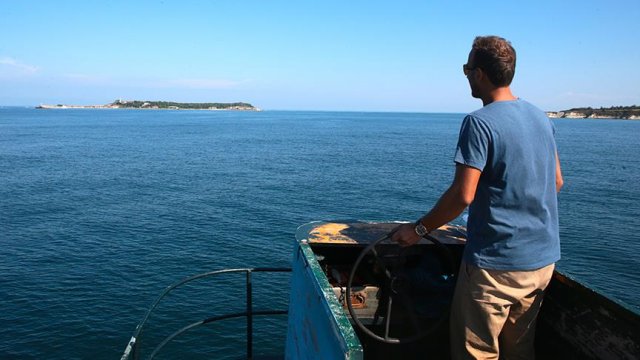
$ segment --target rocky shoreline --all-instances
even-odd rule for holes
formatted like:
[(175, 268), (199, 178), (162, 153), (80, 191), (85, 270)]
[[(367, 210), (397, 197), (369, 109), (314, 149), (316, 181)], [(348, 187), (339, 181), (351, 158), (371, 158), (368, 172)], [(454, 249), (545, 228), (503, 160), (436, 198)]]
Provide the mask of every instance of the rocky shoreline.
[(618, 117), (613, 115), (607, 115), (589, 114), (582, 112), (566, 112), (561, 111), (557, 112), (545, 112), (549, 118), (556, 118), (579, 119), (611, 119), (634, 120), (640, 120), (640, 115), (631, 115), (622, 117)]
[(50, 105), (42, 104), (34, 108), (39, 109), (139, 109), (162, 110), (210, 110), (217, 111), (224, 110), (247, 111), (262, 111), (248, 103), (239, 102), (235, 103), (185, 103), (158, 101), (145, 101), (135, 100), (131, 101), (117, 100), (112, 103), (101, 105), (68, 105), (64, 104)]
[(548, 117), (553, 118), (584, 119), (611, 119), (634, 120), (640, 120), (640, 107), (635, 105), (631, 106), (617, 106), (606, 108), (590, 108), (592, 107), (574, 108), (555, 112), (553, 111), (546, 112)]

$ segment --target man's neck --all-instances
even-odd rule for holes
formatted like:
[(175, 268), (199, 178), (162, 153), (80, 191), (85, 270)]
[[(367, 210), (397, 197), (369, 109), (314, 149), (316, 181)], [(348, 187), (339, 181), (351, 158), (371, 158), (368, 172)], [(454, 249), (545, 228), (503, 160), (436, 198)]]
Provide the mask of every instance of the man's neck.
[(506, 86), (507, 87), (497, 87), (490, 90), (486, 95), (482, 97), (483, 105), (484, 106), (488, 105), (494, 102), (506, 101), (510, 101), (518, 99), (511, 93), (510, 87)]

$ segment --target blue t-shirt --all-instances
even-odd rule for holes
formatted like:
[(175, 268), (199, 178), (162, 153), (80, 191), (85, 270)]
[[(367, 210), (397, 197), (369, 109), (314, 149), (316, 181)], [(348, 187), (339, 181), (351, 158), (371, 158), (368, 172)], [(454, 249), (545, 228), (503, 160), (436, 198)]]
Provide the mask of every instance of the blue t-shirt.
[(556, 262), (560, 256), (556, 185), (556, 148), (553, 126), (544, 112), (527, 102), (518, 100), (494, 102), (466, 116), (462, 124), (454, 161), (482, 170), (474, 200), (470, 205), (467, 227), (468, 238), (463, 257), (466, 262), (482, 268), (501, 270), (534, 270)]

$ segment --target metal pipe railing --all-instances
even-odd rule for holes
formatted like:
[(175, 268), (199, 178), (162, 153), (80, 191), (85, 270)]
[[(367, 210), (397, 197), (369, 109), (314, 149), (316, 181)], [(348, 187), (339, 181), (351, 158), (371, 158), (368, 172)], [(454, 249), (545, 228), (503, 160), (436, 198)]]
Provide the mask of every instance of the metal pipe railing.
[(133, 360), (139, 359), (139, 350), (141, 342), (142, 331), (150, 316), (153, 311), (167, 294), (183, 284), (202, 278), (228, 273), (245, 272), (246, 276), (246, 312), (213, 317), (188, 325), (169, 336), (156, 348), (150, 357), (151, 360), (161, 348), (178, 335), (194, 327), (216, 321), (231, 318), (235, 318), (245, 316), (247, 319), (247, 358), (251, 359), (253, 355), (253, 315), (276, 315), (285, 314), (288, 312), (283, 310), (253, 311), (252, 294), (253, 290), (251, 273), (256, 272), (291, 272), (291, 268), (240, 268), (236, 269), (227, 269), (215, 271), (194, 275), (179, 281), (167, 287), (155, 301), (147, 311), (143, 319), (137, 326), (120, 360), (128, 360), (133, 350)]

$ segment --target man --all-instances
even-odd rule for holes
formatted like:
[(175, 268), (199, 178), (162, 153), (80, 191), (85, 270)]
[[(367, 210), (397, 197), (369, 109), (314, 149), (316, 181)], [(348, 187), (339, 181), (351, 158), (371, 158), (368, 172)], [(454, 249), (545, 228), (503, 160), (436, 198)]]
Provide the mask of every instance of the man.
[(450, 329), (452, 359), (534, 358), (533, 344), (536, 318), (542, 300), (543, 292), (549, 282), (560, 253), (558, 227), (557, 194), (563, 183), (554, 137), (554, 128), (544, 112), (513, 95), (509, 88), (515, 72), (516, 52), (507, 40), (494, 36), (475, 38), (463, 71), (469, 82), (472, 96), (483, 100), (482, 108), (466, 116), (462, 124), (455, 154), (456, 171), (453, 182), (430, 211), (414, 224), (406, 224), (398, 228), (392, 239), (404, 247), (414, 244), (425, 234), (454, 219), (468, 206), (467, 241), (464, 251), (451, 310)]

